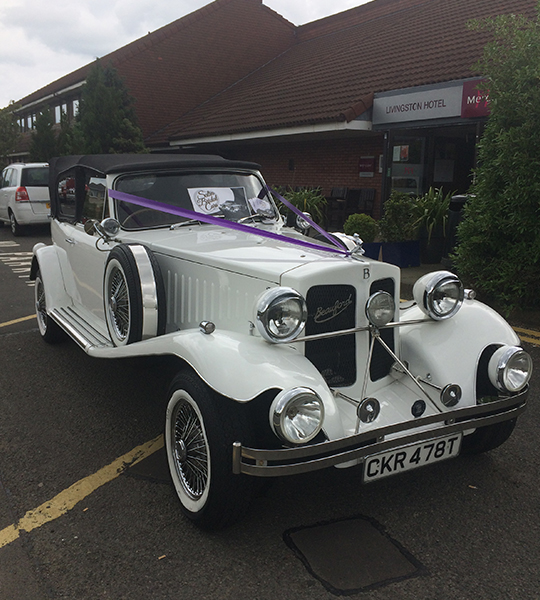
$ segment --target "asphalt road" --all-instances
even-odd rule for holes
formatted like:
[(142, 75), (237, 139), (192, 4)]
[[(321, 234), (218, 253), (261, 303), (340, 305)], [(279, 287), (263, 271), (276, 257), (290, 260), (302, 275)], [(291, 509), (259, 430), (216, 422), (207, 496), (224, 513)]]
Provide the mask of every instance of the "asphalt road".
[[(359, 469), (332, 470), (274, 481), (256, 500), (242, 522), (219, 534), (202, 533), (183, 518), (166, 472), (163, 451), (158, 448), (163, 426), (165, 393), (169, 376), (156, 362), (92, 360), (72, 342), (51, 346), (42, 343), (33, 316), (33, 287), (28, 283), (29, 254), (36, 241), (48, 241), (46, 228), (17, 239), (6, 228), (0, 229), (0, 600), (97, 599), (327, 600), (343, 593), (368, 600), (532, 600), (540, 598), (540, 459), (538, 447), (540, 376), (533, 380), (529, 407), (508, 443), (491, 453), (475, 457), (463, 457), (361, 487)], [(384, 585), (352, 594), (349, 585), (367, 564), (379, 566)], [(540, 347), (524, 344), (531, 353), (540, 373)], [(149, 456), (127, 470), (121, 466), (143, 456)], [(413, 565), (405, 575), (399, 576), (399, 566)]]

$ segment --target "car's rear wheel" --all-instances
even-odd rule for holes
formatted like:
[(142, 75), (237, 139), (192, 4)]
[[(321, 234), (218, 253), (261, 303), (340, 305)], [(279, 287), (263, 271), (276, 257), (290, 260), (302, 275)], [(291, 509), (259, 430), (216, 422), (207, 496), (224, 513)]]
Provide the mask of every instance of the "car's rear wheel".
[(20, 236), (23, 234), (23, 229), (19, 224), (13, 212), (9, 212), (10, 221), (10, 225), (12, 233), (15, 237)]
[(252, 479), (244, 475), (233, 475), (232, 470), (232, 450), (234, 442), (250, 443), (251, 429), (240, 406), (228, 399), (219, 396), (191, 371), (183, 371), (173, 381), (170, 388), (165, 430), (166, 450), (171, 475), (177, 495), (180, 500), (184, 514), (198, 526), (208, 530), (222, 528), (233, 523), (243, 515), (250, 502), (254, 488)]
[[(150, 250), (140, 245), (118, 245), (111, 251), (106, 264), (104, 279), (104, 307), (107, 326), (113, 343), (117, 346), (122, 346), (164, 333), (166, 322), (164, 287), (158, 263)], [(145, 289), (144, 299), (142, 292), (143, 284)]]
[(60, 342), (66, 340), (66, 334), (54, 320), (48, 315), (46, 303), (45, 290), (41, 274), (39, 269), (36, 274), (35, 285), (35, 299), (36, 315), (39, 331), (41, 336), (44, 341), (51, 344)]
[(507, 441), (511, 435), (515, 427), (517, 419), (510, 420), (479, 428), (473, 433), (463, 437), (462, 448), (462, 453), (471, 455), (478, 454), (492, 450), (498, 447)]

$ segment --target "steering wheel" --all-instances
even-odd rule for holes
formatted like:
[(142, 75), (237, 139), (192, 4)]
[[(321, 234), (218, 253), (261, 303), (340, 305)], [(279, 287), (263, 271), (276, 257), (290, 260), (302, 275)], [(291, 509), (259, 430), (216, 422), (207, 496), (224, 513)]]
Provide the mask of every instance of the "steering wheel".
[(143, 226), (143, 224), (138, 218), (137, 220), (137, 216), (142, 214), (146, 212), (155, 212), (155, 210), (151, 208), (142, 208), (138, 210), (137, 210), (129, 215), (123, 220), (122, 225), (124, 228), (128, 222), (132, 219), (134, 219), (137, 225)]

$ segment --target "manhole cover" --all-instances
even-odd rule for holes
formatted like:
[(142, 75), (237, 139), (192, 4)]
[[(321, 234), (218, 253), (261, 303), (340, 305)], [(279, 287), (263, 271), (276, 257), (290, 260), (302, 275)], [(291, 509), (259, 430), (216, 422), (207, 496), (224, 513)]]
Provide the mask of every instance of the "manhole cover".
[(284, 540), (293, 550), (311, 573), (324, 585), (327, 590), (337, 595), (353, 594), (426, 573), (422, 565), (397, 542), (385, 533), (384, 528), (374, 520), (362, 516), (288, 530), (284, 535)]

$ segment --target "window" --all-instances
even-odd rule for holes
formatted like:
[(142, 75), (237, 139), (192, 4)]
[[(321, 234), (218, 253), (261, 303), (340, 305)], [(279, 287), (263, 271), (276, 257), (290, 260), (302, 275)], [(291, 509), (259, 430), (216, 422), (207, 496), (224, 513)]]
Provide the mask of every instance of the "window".
[(60, 220), (74, 221), (76, 215), (75, 192), (75, 169), (72, 169), (63, 174), (57, 181), (57, 195), (59, 214)]
[(9, 186), (10, 174), (12, 170), (13, 169), (5, 169), (2, 174), (2, 179), (1, 177), (0, 185), (2, 188), (7, 187)]
[(68, 169), (57, 181), (56, 192), (57, 203), (56, 214), (61, 221), (76, 222), (84, 223), (90, 219), (102, 220), (106, 214), (106, 179), (101, 174), (79, 168)]
[(79, 100), (77, 99), (75, 100), (73, 100), (72, 108), (72, 112), (74, 118), (75, 117), (78, 115), (79, 111)]
[(23, 168), (21, 176), (21, 186), (36, 187), (48, 187), (49, 179), (49, 171), (48, 167), (31, 167), (29, 168)]
[(166, 226), (192, 218), (197, 218), (197, 213), (236, 221), (254, 214), (270, 219), (277, 219), (277, 212), (273, 203), (258, 178), (254, 175), (230, 172), (181, 173), (176, 172), (136, 175), (126, 175), (117, 180), (115, 188), (119, 191), (188, 211), (182, 218), (176, 214), (138, 206), (124, 201), (118, 201), (117, 206), (118, 219), (124, 229), (135, 229)]
[(87, 173), (85, 179), (85, 196), (82, 214), (82, 222), (84, 223), (91, 218), (100, 221), (104, 218), (104, 211), (106, 196), (106, 179), (98, 176), (94, 178)]
[(55, 106), (55, 123), (59, 124), (61, 121), (61, 107), (59, 106)]

